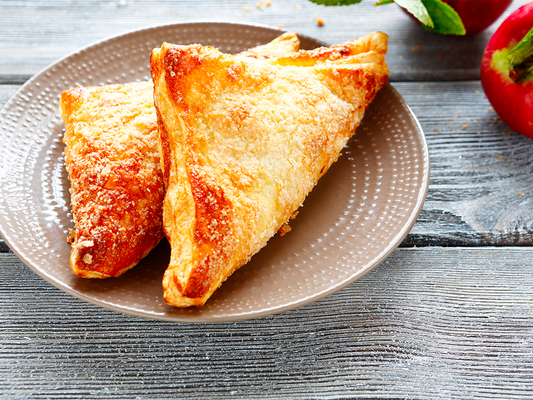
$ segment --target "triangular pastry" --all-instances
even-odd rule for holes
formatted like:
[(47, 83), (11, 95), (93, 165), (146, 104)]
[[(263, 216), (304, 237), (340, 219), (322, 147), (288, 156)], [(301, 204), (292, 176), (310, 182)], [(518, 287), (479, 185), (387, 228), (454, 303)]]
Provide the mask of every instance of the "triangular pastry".
[[(60, 111), (66, 128), (63, 140), (66, 145), (65, 160), (70, 182), (71, 204), (75, 228), (71, 235), (72, 249), (70, 260), (71, 268), (76, 275), (87, 278), (99, 278), (118, 277), (135, 265), (155, 247), (163, 236), (162, 223), (162, 206), (164, 195), (164, 185), (160, 166), (157, 117), (153, 102), (153, 85), (151, 81), (124, 84), (74, 88), (64, 92), (60, 100)], [(265, 59), (273, 56), (286, 55), (298, 51), (299, 41), (296, 33), (286, 33), (267, 45), (259, 46), (243, 53), (239, 56)]]
[(66, 145), (65, 160), (70, 182), (71, 203), (75, 229), (71, 236), (72, 247), (70, 265), (76, 275), (87, 278), (118, 277), (139, 262), (162, 239), (162, 202), (165, 194), (159, 162), (158, 129), (152, 94), (152, 81), (120, 85), (110, 85), (95, 87), (78, 87), (64, 92), (61, 97), (60, 108), (66, 128), (63, 140)]
[(377, 32), (338, 46), (299, 53), (262, 62), (252, 59), (243, 59), (222, 53), (215, 49), (198, 45), (178, 46), (165, 43), (151, 54), (151, 71), (154, 84), (154, 100), (159, 121), (164, 178), (167, 189), (163, 210), (164, 231), (171, 245), (171, 259), (163, 279), (164, 299), (170, 304), (181, 307), (202, 305), (231, 273), (244, 264), (288, 221), (320, 178), (337, 158), (363, 117), (365, 111), (379, 89), (387, 82), (388, 71), (385, 61), (387, 37), (384, 33)]

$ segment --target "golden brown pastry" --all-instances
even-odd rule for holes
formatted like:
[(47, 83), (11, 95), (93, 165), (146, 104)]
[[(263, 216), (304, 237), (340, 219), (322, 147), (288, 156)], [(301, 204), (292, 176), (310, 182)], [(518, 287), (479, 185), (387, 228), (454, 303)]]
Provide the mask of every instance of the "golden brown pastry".
[[(164, 195), (164, 186), (160, 167), (157, 118), (153, 103), (153, 82), (138, 82), (121, 85), (108, 85), (96, 87), (79, 87), (63, 92), (60, 101), (60, 111), (66, 127), (64, 138), (67, 170), (69, 174), (72, 210), (75, 227), (71, 237), (72, 245), (70, 264), (75, 275), (87, 278), (99, 278), (118, 277), (135, 265), (155, 247), (163, 236), (162, 223), (162, 203)], [(269, 57), (289, 54), (298, 51), (299, 41), (296, 33), (286, 33), (268, 44), (248, 50), (242, 56), (265, 59)]]
[(387, 82), (388, 71), (385, 61), (387, 37), (384, 33), (377, 32), (338, 46), (299, 53), (262, 62), (252, 59), (240, 59), (200, 45), (178, 46), (165, 43), (151, 54), (151, 72), (154, 83), (154, 100), (158, 115), (162, 154), (167, 189), (163, 211), (164, 231), (171, 244), (171, 259), (163, 279), (164, 298), (170, 304), (181, 307), (202, 305), (231, 273), (244, 264), (288, 221), (320, 178), (337, 158), (363, 117), (365, 111), (379, 89)]
[(164, 189), (159, 162), (158, 129), (152, 94), (152, 81), (119, 85), (109, 85), (98, 87), (80, 87), (66, 91), (61, 95), (60, 108), (66, 128), (63, 140), (66, 145), (65, 159), (70, 182), (71, 203), (75, 229), (72, 239), (71, 268), (76, 275), (88, 278), (118, 277), (139, 262), (162, 239), (162, 203), (164, 196)]
[(269, 59), (289, 55), (298, 52), (300, 43), (298, 36), (295, 32), (286, 32), (267, 44), (258, 46), (237, 54), (239, 56), (260, 59)]

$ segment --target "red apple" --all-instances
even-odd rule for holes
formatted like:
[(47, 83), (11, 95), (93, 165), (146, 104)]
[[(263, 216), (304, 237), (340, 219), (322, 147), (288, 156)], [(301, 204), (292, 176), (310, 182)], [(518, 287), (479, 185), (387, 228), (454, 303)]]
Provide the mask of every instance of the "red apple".
[(496, 21), (511, 4), (512, 0), (443, 0), (448, 4), (459, 14), (466, 30), (466, 35), (474, 35), (486, 29)]
[(501, 25), (491, 38), (484, 52), (481, 68), (481, 82), (488, 99), (496, 112), (508, 125), (511, 129), (524, 135), (533, 138), (533, 77), (531, 73), (515, 82), (511, 77), (516, 78), (516, 71), (512, 73), (507, 55), (514, 47), (533, 27), (533, 1), (514, 11)]
[[(474, 35), (484, 30), (494, 23), (499, 18), (512, 2), (512, 0), (442, 0), (451, 6), (458, 14), (462, 21), (466, 31), (466, 35)], [(407, 14), (417, 21), (409, 12), (402, 8)]]

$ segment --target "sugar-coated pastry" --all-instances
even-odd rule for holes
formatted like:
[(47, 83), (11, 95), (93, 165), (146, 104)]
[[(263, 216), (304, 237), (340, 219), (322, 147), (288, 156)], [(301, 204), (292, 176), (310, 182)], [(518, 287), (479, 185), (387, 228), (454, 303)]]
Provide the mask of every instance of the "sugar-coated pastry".
[(341, 45), (277, 57), (265, 61), (235, 57), (202, 45), (180, 46), (165, 43), (151, 54), (151, 72), (154, 83), (154, 102), (157, 110), (164, 177), (167, 190), (163, 210), (163, 227), (171, 246), (171, 259), (163, 279), (164, 298), (170, 304), (181, 307), (202, 306), (227, 277), (244, 264), (290, 219), (320, 178), (337, 158), (363, 117), (365, 111), (377, 92), (387, 82), (388, 70), (385, 60), (387, 35), (377, 32)]
[(158, 132), (157, 118), (153, 104), (153, 82), (121, 84), (95, 87), (78, 87), (64, 92), (61, 97), (60, 108), (66, 129), (63, 140), (66, 145), (65, 160), (71, 186), (70, 190), (72, 211), (75, 227), (72, 237), (71, 268), (76, 275), (88, 278), (118, 277), (139, 262), (162, 239), (162, 202), (165, 195), (159, 159)]
[[(99, 278), (118, 277), (134, 266), (155, 247), (163, 236), (162, 223), (162, 207), (164, 188), (159, 158), (158, 131), (156, 113), (153, 103), (153, 85), (151, 81), (124, 84), (74, 88), (63, 92), (60, 101), (60, 110), (66, 129), (64, 137), (67, 170), (69, 175), (72, 210), (75, 228), (71, 235), (72, 249), (70, 260), (71, 268), (76, 275), (87, 278)], [(266, 44), (240, 53), (240, 57), (251, 57), (264, 60), (276, 56), (287, 55), (298, 51), (299, 41), (296, 33), (286, 33)]]

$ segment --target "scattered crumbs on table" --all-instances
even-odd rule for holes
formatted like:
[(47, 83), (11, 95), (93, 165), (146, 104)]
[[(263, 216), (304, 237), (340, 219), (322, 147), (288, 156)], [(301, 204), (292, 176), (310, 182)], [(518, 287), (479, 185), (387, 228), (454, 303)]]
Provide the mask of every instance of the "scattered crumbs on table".
[(512, 135), (512, 131), (510, 130), (505, 131), (507, 132), (507, 135)]
[(462, 130), (465, 130), (468, 126), (468, 124), (464, 124), (462, 127)]
[(472, 122), (477, 123), (478, 123), (478, 120), (475, 120)]
[(504, 123), (503, 122), (503, 120), (501, 118), (497, 118), (496, 120), (498, 124)]
[(298, 10), (302, 9), (302, 6), (298, 4), (296, 6), (295, 4), (295, 9)]
[(319, 17), (314, 17), (315, 21), (318, 26), (323, 26), (325, 23), (324, 19)]
[(425, 85), (421, 83), (420, 86), (420, 88), (423, 88), (424, 86)]
[(258, 1), (256, 4), (256, 7), (260, 9), (260, 10), (264, 10), (265, 6), (262, 1)]
[(403, 59), (403, 55), (400, 55), (399, 58), (401, 61)]
[(530, 303), (528, 301), (527, 305), (530, 309)]
[(426, 108), (426, 106), (423, 106), (424, 111)]
[(524, 193), (522, 191), (518, 191), (518, 193), (520, 196), (524, 196)]
[(491, 120), (488, 118), (484, 121), (489, 122)]
[(450, 121), (450, 125), (454, 125), (454, 124), (453, 120), (451, 123)]
[(418, 51), (420, 50), (420, 46), (419, 45), (415, 45), (412, 49), (412, 51)]
[(160, 303), (159, 302), (158, 307), (162, 307), (163, 305), (164, 304)]
[(489, 127), (493, 127), (493, 124), (489, 124)]
[(457, 129), (452, 129), (452, 132), (455, 132), (456, 130)]
[(494, 113), (494, 110), (492, 106), (490, 106), (488, 107), (489, 111), (490, 111)]
[(267, 0), (265, 3), (265, 4), (266, 7), (270, 7), (272, 5), (272, 1), (271, 0)]
[(481, 132), (477, 132), (477, 135), (481, 135)]
[(474, 90), (475, 95), (476, 94), (479, 94), (481, 92), (478, 90)]
[(499, 155), (498, 157), (499, 159), (503, 159), (503, 155)]
[(280, 23), (279, 25), (278, 23), (278, 28), (283, 29), (284, 27), (284, 25)]
[(439, 131), (437, 132), (442, 133), (442, 130), (440, 129), (437, 130)]
[(458, 114), (458, 118), (461, 118), (463, 116), (460, 114)]
[(447, 158), (447, 156), (445, 155), (443, 155), (443, 158)]
[(243, 6), (245, 7), (243, 8), (244, 14), (248, 13), (250, 10), (251, 9), (247, 6)]

